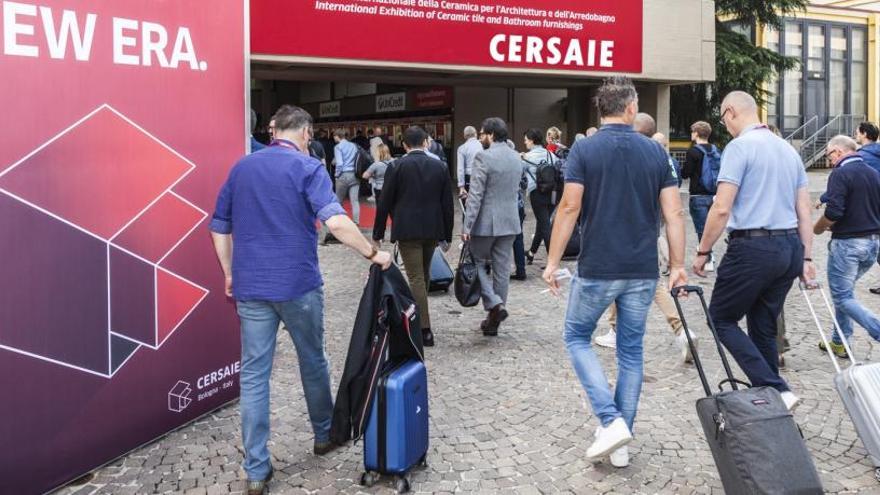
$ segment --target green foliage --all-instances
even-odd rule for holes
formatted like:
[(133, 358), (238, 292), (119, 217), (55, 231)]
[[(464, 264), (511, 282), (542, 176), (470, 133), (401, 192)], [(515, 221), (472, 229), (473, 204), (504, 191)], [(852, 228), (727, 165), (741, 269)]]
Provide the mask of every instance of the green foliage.
[[(771, 26), (777, 29), (782, 28), (783, 18), (803, 10), (808, 0), (717, 0), (716, 5), (716, 82), (672, 87), (672, 135), (679, 137), (689, 136), (689, 125), (698, 120), (706, 120), (713, 124), (718, 122), (721, 99), (731, 91), (742, 90), (752, 95), (763, 105), (772, 94), (765, 89), (765, 84), (775, 75), (797, 67), (799, 63), (797, 59), (783, 56), (770, 50), (755, 46), (751, 40), (730, 28), (733, 23), (752, 26), (756, 29), (761, 25)], [(722, 143), (730, 136), (715, 134)], [(716, 129), (722, 126), (713, 125)]]

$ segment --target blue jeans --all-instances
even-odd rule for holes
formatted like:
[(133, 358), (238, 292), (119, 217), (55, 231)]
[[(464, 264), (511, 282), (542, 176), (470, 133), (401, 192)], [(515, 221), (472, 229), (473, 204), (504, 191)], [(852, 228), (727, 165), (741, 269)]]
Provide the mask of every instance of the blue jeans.
[[(565, 322), (564, 340), (576, 373), (589, 398), (593, 411), (604, 427), (621, 416), (632, 431), (640, 394), (643, 377), (643, 340), (648, 312), (654, 296), (657, 280), (605, 280), (573, 278)], [(613, 395), (601, 364), (592, 347), (591, 337), (602, 314), (615, 301), (618, 312), (616, 327), (618, 372), (616, 389)]]
[[(835, 309), (837, 322), (848, 340), (852, 335), (853, 331), (853, 320), (866, 329), (869, 334), (876, 340), (880, 340), (880, 319), (856, 300), (854, 296), (854, 285), (873, 265), (880, 250), (880, 237), (876, 236), (847, 239), (832, 239), (829, 244), (829, 254), (827, 268), (828, 283)], [(843, 343), (836, 331), (833, 338), (835, 343)]]
[(695, 195), (690, 197), (689, 202), (689, 211), (693, 221), (698, 240), (698, 242), (701, 241), (709, 211), (713, 203), (713, 196), (705, 195)]
[[(803, 271), (804, 248), (797, 233), (787, 235), (768, 237), (739, 237), (730, 239), (727, 251), (719, 266), (709, 310), (720, 340), (734, 358), (753, 386), (771, 386), (782, 392), (788, 391), (790, 386), (779, 376), (777, 343), (778, 319), (789, 291), (794, 281)], [(738, 323), (745, 316), (747, 320), (748, 334), (744, 333)]]
[(333, 409), (328, 361), (324, 349), (323, 306), (324, 298), (322, 289), (318, 288), (298, 299), (279, 303), (260, 301), (237, 301), (237, 309), (241, 322), (241, 336), (242, 352), (240, 382), (241, 389), (240, 406), (242, 421), (242, 433), (245, 452), (244, 468), (249, 480), (263, 480), (268, 476), (271, 466), (267, 444), (270, 434), (270, 380), (279, 324), (283, 321), (292, 339), (297, 352), (302, 383), (308, 411), (316, 442), (328, 442)]

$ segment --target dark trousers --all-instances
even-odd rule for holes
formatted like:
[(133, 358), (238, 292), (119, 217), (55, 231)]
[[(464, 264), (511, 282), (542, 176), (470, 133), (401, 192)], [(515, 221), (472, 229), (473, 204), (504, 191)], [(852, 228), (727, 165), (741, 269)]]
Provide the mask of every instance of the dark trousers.
[(530, 193), (530, 201), (536, 221), (536, 228), (534, 237), (529, 251), (535, 255), (543, 242), (546, 250), (549, 252), (551, 230), (551, 222), (550, 218), (555, 207), (550, 194), (544, 194), (535, 190)]
[[(804, 248), (797, 234), (773, 237), (731, 238), (728, 249), (717, 271), (717, 278), (710, 305), (710, 314), (722, 342), (748, 377), (753, 386), (772, 386), (781, 392), (789, 390), (787, 383), (778, 374), (777, 321), (792, 283), (803, 271)], [(748, 335), (742, 332), (737, 324), (744, 315), (747, 319)]]
[(419, 311), (419, 315), (422, 328), (430, 328), (431, 324), (428, 303), (428, 287), (430, 279), (430, 269), (432, 257), (438, 241), (415, 240), (413, 241), (399, 241), (399, 251), (414, 298)]
[[(521, 232), (515, 239), (513, 244), (514, 260), (516, 268), (516, 275), (520, 276), (525, 275), (526, 265), (524, 242), (524, 234)], [(522, 227), (525, 217), (525, 212), (524, 207), (520, 204), (519, 209), (520, 222)]]

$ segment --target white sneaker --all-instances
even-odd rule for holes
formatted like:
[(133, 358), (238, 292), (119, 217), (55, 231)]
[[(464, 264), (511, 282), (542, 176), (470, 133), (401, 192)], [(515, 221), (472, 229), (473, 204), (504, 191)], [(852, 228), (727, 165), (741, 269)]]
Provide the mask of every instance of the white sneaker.
[[(680, 347), (682, 359), (685, 363), (693, 363), (694, 359), (683, 328), (682, 328), (676, 337), (676, 340)], [(689, 332), (695, 348), (698, 348), (699, 342), (696, 335), (690, 331)]]
[(606, 427), (602, 427), (596, 434), (596, 438), (592, 445), (588, 448), (586, 454), (589, 459), (603, 458), (631, 441), (633, 437), (626, 424), (622, 418), (618, 418)]
[(705, 272), (713, 272), (715, 271), (715, 267), (714, 262), (710, 260), (705, 264), (704, 269)]
[(610, 455), (610, 462), (612, 466), (619, 468), (624, 468), (629, 466), (629, 461), (628, 446), (623, 446), (614, 451)]
[(616, 332), (613, 326), (605, 335), (601, 335), (595, 338), (595, 343), (600, 346), (613, 349), (616, 348)]
[(787, 391), (780, 394), (784, 403), (789, 412), (793, 411), (801, 404), (801, 399), (791, 392)]

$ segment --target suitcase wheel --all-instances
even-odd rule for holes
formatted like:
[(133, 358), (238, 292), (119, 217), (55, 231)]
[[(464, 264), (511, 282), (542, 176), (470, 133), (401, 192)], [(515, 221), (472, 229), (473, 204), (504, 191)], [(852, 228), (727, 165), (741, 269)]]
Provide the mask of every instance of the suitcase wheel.
[(407, 493), (410, 491), (410, 485), (409, 481), (405, 476), (397, 477), (395, 488), (396, 486), (396, 490), (398, 494)]
[(371, 487), (378, 481), (380, 477), (378, 473), (375, 473), (367, 471), (362, 474), (360, 481), (360, 486)]
[(425, 468), (428, 466), (427, 459), (427, 452), (426, 454), (422, 456), (418, 463), (419, 466)]
[(874, 475), (875, 473), (875, 478), (879, 483), (880, 481), (880, 467), (876, 468), (875, 467)]

